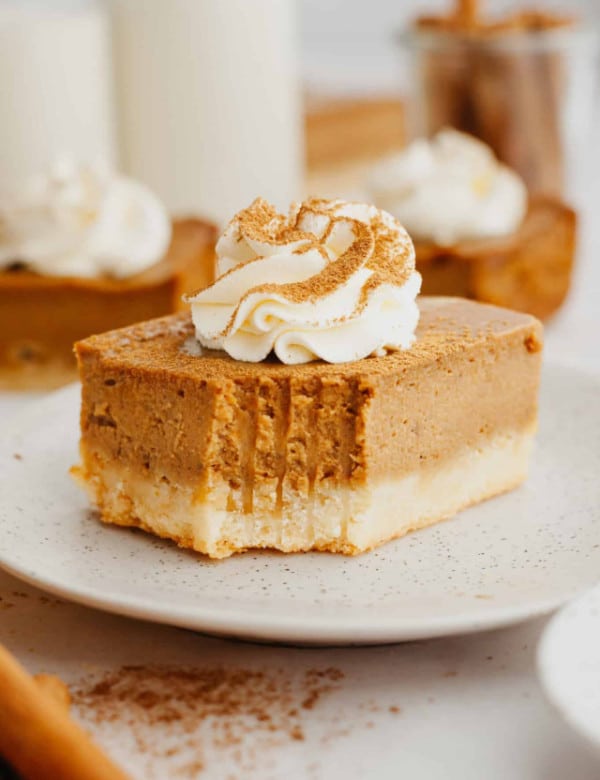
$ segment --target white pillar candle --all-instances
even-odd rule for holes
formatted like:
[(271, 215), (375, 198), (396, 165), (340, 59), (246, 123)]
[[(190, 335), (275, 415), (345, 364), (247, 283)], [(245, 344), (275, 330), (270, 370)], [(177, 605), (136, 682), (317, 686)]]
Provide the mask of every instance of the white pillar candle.
[(284, 207), (301, 195), (303, 158), (300, 101), (296, 64), (294, 0), (112, 0), (122, 152), (125, 169), (154, 189), (174, 212), (197, 212), (222, 222), (259, 194)]
[(53, 160), (64, 155), (79, 159), (109, 163), (115, 163), (115, 142), (109, 20), (105, 9), (92, 0), (0, 0), (0, 196), (9, 194), (22, 187), (25, 179), (44, 171)]

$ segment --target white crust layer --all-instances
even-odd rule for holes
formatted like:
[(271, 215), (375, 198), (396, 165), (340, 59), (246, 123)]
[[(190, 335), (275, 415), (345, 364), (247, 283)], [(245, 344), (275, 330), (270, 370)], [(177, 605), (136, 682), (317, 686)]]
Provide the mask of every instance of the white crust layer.
[(103, 462), (98, 454), (87, 458), (87, 469), (74, 469), (75, 475), (81, 480), (105, 522), (125, 526), (135, 526), (215, 558), (223, 558), (250, 548), (270, 548), (288, 552), (319, 550), (357, 555), (384, 542), (451, 517), (464, 508), (516, 487), (525, 479), (535, 431), (529, 430), (493, 437), (477, 448), (472, 448), (406, 476), (352, 488), (344, 487), (315, 492), (310, 501), (290, 493), (284, 497), (282, 510), (277, 513), (255, 510), (249, 513), (223, 508), (216, 494), (198, 498), (192, 488), (159, 481), (150, 474), (142, 475)]

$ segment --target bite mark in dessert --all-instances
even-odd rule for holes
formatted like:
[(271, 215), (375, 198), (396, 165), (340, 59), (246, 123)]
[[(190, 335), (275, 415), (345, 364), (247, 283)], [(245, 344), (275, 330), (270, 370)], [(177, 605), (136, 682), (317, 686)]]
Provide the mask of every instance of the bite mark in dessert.
[[(240, 361), (222, 351), (203, 347), (198, 355), (189, 345), (199, 326), (185, 313), (90, 338), (76, 345), (82, 382), (81, 465), (76, 472), (106, 523), (139, 527), (218, 559), (251, 548), (269, 547), (287, 552), (317, 550), (355, 554), (450, 516), (465, 507), (518, 485), (525, 477), (537, 421), (537, 395), (541, 354), (541, 325), (532, 317), (459, 299), (420, 298), (420, 319), (412, 346), (348, 362), (309, 361), (284, 363), (272, 356), (263, 361)], [(264, 246), (277, 247), (277, 241), (261, 237), (260, 258), (268, 257)], [(235, 300), (222, 304), (235, 309)]]

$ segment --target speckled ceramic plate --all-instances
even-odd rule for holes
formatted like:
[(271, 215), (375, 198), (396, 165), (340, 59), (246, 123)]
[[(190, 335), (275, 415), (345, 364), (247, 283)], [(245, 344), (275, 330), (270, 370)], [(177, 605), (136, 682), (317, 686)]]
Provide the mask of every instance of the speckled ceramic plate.
[(547, 626), (538, 649), (538, 666), (541, 682), (550, 700), (568, 723), (594, 748), (600, 759), (600, 585), (577, 598), (558, 613)]
[(64, 597), (114, 612), (204, 631), (248, 638), (307, 643), (378, 643), (429, 637), (498, 627), (547, 612), (594, 583), (600, 571), (600, 514), (598, 478), (600, 471), (600, 381), (567, 368), (549, 367), (545, 370), (541, 403), (541, 428), (531, 476), (523, 488), (463, 512), (457, 518), (388, 544), (371, 553), (354, 558), (322, 554), (247, 553), (217, 563), (137, 531), (101, 525), (88, 511), (85, 498), (66, 472), (77, 459), (79, 389), (74, 385), (51, 395), (23, 414), (4, 438), (0, 456), (0, 565), (20, 578)]

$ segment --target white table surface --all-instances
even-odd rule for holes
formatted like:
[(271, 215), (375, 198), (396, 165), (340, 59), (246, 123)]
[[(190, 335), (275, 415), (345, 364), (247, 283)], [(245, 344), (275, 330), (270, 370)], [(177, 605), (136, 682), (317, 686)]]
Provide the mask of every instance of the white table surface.
[[(167, 725), (147, 726), (151, 733), (143, 751), (136, 744), (125, 709), (115, 722), (99, 727), (87, 718), (86, 723), (110, 752), (139, 780), (176, 777), (227, 778), (407, 778), (424, 780), (598, 780), (600, 765), (545, 701), (535, 673), (535, 648), (546, 620), (479, 635), (376, 648), (306, 649), (263, 646), (222, 640), (109, 615), (44, 597), (41, 593), (0, 572), (0, 638), (31, 671), (55, 672), (74, 685), (83, 677), (131, 664), (166, 664), (210, 668), (220, 666), (277, 672), (277, 685), (296, 685), (308, 669), (338, 668), (344, 675), (311, 709), (299, 708), (298, 722), (304, 735), (303, 741), (278, 733), (265, 741), (264, 730), (250, 718), (240, 746), (218, 748), (206, 722), (198, 721), (195, 736), (203, 751), (203, 769), (182, 771), (182, 754), (162, 759), (146, 745), (181, 738)], [(600, 252), (600, 230), (589, 215), (584, 221), (579, 264), (570, 301), (546, 330), (546, 356), (600, 374)], [(35, 397), (0, 396), (0, 416), (5, 421), (29, 403), (35, 403)]]
[[(15, 604), (0, 612), (0, 638), (31, 670), (57, 673), (73, 685), (86, 676), (130, 664), (159, 664), (265, 670), (281, 669), (284, 678), (294, 683), (309, 669), (338, 668), (345, 676), (309, 710), (300, 709), (299, 721), (306, 738), (301, 742), (275, 732), (273, 745), (264, 745), (264, 731), (245, 732), (239, 758), (234, 748), (215, 749), (207, 724), (197, 724), (207, 763), (198, 778), (378, 778), (489, 780), (598, 780), (600, 767), (544, 700), (534, 673), (535, 647), (545, 621), (538, 620), (518, 627), (466, 637), (371, 648), (317, 649), (271, 647), (209, 638), (191, 632), (134, 621), (47, 599), (40, 593), (0, 573), (0, 605)], [(175, 778), (184, 759), (178, 754), (172, 760), (150, 759), (135, 748), (124, 709), (123, 717), (97, 732), (104, 746), (140, 780)], [(172, 739), (172, 728), (155, 726), (155, 740)], [(258, 748), (246, 769), (243, 762)]]

